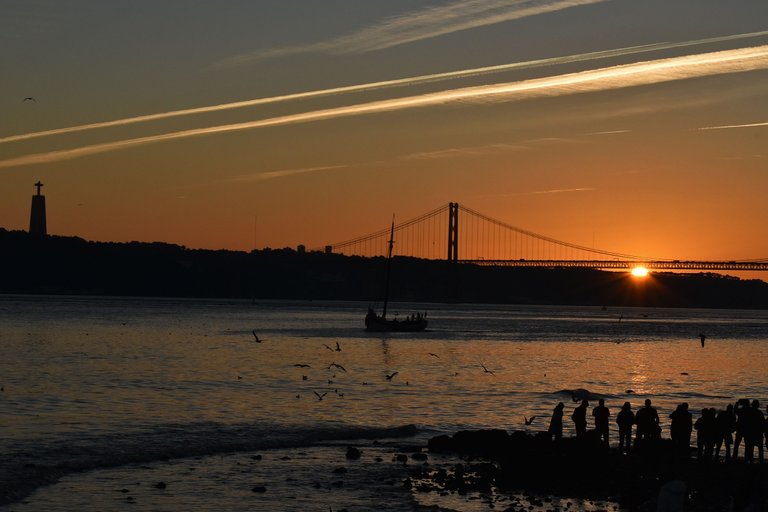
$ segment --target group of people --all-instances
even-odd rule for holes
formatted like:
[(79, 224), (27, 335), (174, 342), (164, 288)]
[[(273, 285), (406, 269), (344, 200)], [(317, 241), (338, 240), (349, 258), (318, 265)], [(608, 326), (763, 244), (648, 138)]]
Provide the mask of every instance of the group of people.
[[(699, 460), (719, 459), (720, 449), (725, 445), (725, 460), (737, 459), (740, 444), (744, 441), (744, 460), (750, 462), (754, 460), (754, 452), (757, 447), (759, 462), (764, 462), (764, 444), (768, 447), (768, 423), (758, 400), (741, 399), (718, 412), (715, 408), (702, 408), (700, 417), (694, 422), (688, 403), (681, 403), (670, 415), (670, 435), (677, 454), (686, 459), (689, 455), (692, 433), (696, 431), (697, 456)], [(632, 431), (635, 426), (635, 445), (651, 439), (660, 439), (662, 430), (658, 413), (650, 399), (646, 399), (643, 407), (633, 412), (630, 402), (625, 402), (616, 416), (615, 421), (618, 427), (620, 453), (630, 453), (632, 445)], [(592, 409), (591, 414), (594, 419), (594, 434), (602, 443), (609, 444), (609, 421), (611, 414), (603, 399), (599, 399), (597, 406)], [(571, 415), (577, 438), (584, 438), (587, 434), (589, 400), (584, 399), (573, 411)], [(557, 441), (562, 439), (563, 429), (564, 404), (560, 401), (554, 409), (549, 426), (549, 434)]]

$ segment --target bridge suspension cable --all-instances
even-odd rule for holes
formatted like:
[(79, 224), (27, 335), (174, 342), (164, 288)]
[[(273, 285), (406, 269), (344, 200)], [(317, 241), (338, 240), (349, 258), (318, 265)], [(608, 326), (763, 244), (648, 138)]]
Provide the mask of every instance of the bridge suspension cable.
[(646, 257), (592, 248), (559, 240), (527, 230), (509, 224), (485, 215), (471, 208), (462, 205), (461, 210), (477, 218), (492, 224), (532, 238), (563, 247), (600, 255), (626, 259), (637, 261), (649, 261), (654, 260), (657, 258)]
[[(428, 259), (445, 259), (447, 251), (449, 261), (466, 262), (488, 265), (555, 267), (628, 268), (639, 266), (656, 269), (723, 270), (768, 270), (768, 258), (724, 261), (704, 261), (660, 259), (600, 249), (563, 241), (512, 225), (481, 213), (474, 209), (454, 203), (449, 203), (413, 218), (394, 225), (397, 255)], [(391, 228), (385, 227), (374, 232), (327, 246), (332, 252), (369, 257), (386, 255)]]

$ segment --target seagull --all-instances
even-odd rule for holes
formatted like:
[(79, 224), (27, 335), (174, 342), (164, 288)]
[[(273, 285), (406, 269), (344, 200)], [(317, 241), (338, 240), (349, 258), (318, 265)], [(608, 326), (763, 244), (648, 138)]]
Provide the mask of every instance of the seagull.
[(531, 425), (535, 418), (535, 416), (532, 416), (529, 420), (528, 418), (524, 416), (524, 421), (526, 426)]
[(324, 347), (331, 351), (334, 351), (334, 349), (329, 346), (330, 345), (324, 344), (323, 345)]
[(485, 373), (490, 373), (491, 375), (495, 375), (494, 372), (486, 368), (484, 364), (480, 363), (480, 365), (483, 369)]
[(440, 358), (439, 355), (430, 352), (429, 355), (431, 356), (439, 359)]
[(318, 398), (319, 401), (322, 401), (324, 396), (328, 393), (326, 392), (321, 395), (315, 391), (314, 393)]
[(35, 98), (33, 97), (25, 97), (22, 101), (24, 102), (31, 101), (36, 103), (37, 102)]
[(345, 372), (347, 372), (347, 371), (343, 366), (338, 364), (334, 362), (332, 362), (328, 367), (329, 371), (332, 367), (335, 367)]
[(255, 331), (256, 330), (252, 330), (252, 333), (254, 337), (256, 343), (261, 343), (262, 341), (258, 336)]
[(337, 340), (336, 345), (335, 351), (337, 352), (340, 352), (341, 350), (339, 342)]
[(393, 377), (397, 375), (399, 372), (396, 371), (389, 375), (386, 375), (385, 373), (386, 380), (391, 381)]
[(705, 343), (705, 341), (707, 337), (705, 334), (701, 333), (700, 332), (699, 336), (701, 344), (701, 347), (704, 347)]
[(311, 366), (307, 364), (295, 364), (292, 366), (299, 368), (311, 368)]

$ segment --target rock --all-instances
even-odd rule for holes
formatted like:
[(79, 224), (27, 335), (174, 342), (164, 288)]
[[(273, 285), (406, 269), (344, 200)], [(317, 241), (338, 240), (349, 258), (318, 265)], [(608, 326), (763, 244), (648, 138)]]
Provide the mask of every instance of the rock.
[(419, 452), (420, 453), (415, 453), (411, 455), (411, 458), (418, 461), (426, 461), (428, 458), (427, 454), (426, 454)]
[(250, 458), (253, 460), (262, 460), (262, 455), (255, 455)]
[(257, 493), (263, 493), (267, 490), (265, 486), (254, 486), (251, 490), (252, 492)]
[(162, 481), (161, 481), (157, 483), (153, 486), (157, 489), (166, 489), (167, 485)]
[(439, 435), (441, 436), (432, 437), (428, 442), (428, 448), (430, 452), (437, 453), (443, 453), (450, 452), (454, 451), (454, 446), (453, 437), (446, 435)]
[(343, 467), (338, 467), (333, 470), (334, 475), (335, 474), (343, 474), (347, 473), (347, 468)]
[(347, 448), (346, 454), (346, 458), (350, 460), (355, 460), (360, 459), (361, 455), (361, 451), (358, 449), (351, 446)]
[(406, 464), (408, 460), (408, 456), (404, 454), (397, 454), (394, 460), (398, 461), (396, 462), (401, 462), (404, 464)]

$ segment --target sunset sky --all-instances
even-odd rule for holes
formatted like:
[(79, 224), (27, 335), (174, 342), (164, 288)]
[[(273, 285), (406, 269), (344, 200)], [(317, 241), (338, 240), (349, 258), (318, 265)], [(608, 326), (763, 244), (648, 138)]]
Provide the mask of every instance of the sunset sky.
[(764, 0), (414, 0), (108, 1), (2, 0), (0, 12), (0, 228), (27, 229), (33, 184), (41, 179), (47, 199), (49, 233), (106, 241), (165, 241), (195, 248), (251, 249), (255, 247), (322, 246), (386, 227), (393, 213), (405, 220), (454, 201), (503, 221), (560, 240), (626, 253), (673, 259), (735, 260), (768, 258), (768, 2)]

